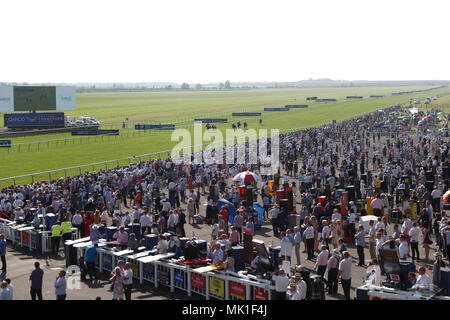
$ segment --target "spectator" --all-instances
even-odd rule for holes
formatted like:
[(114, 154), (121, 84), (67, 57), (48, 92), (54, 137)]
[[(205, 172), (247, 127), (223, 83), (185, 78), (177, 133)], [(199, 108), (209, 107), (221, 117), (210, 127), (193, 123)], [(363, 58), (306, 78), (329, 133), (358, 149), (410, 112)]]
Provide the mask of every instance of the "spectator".
[(40, 267), (39, 262), (36, 261), (34, 264), (34, 269), (31, 273), (30, 277), (31, 283), (30, 295), (32, 300), (36, 300), (36, 296), (38, 300), (42, 300), (42, 280), (44, 276), (44, 272)]

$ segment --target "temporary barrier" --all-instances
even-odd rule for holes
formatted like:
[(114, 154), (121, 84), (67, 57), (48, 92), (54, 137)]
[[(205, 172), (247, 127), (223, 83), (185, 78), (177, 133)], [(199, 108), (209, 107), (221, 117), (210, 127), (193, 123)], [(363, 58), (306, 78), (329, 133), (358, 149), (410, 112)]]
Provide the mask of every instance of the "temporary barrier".
[(223, 119), (220, 118), (216, 119), (206, 118), (204, 119), (194, 119), (194, 122), (211, 123), (227, 123), (228, 121), (229, 120), (225, 118)]
[(310, 106), (306, 105), (285, 105), (285, 108), (307, 108)]
[(287, 108), (264, 108), (264, 111), (288, 111), (291, 109)]
[(173, 124), (135, 124), (135, 130), (173, 130), (175, 129), (175, 125)]
[(254, 116), (261, 116), (261, 115), (260, 111), (259, 113), (232, 113), (232, 116), (235, 117), (239, 117)]
[(137, 253), (126, 255), (125, 258), (126, 262), (130, 262), (132, 271), (133, 271), (133, 277), (139, 279), (140, 279), (140, 275), (139, 264), (138, 259), (144, 257), (149, 256), (151, 253), (152, 252), (148, 250)]

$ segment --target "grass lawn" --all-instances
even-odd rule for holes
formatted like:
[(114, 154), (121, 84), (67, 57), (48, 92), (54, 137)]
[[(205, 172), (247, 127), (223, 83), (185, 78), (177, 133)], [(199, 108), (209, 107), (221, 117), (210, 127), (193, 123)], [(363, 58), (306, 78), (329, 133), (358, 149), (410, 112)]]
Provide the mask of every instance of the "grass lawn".
[[(274, 89), (268, 89), (192, 92), (102, 93), (77, 94), (77, 110), (65, 113), (69, 115), (95, 116), (102, 124), (119, 128), (127, 116), (130, 128), (134, 128), (135, 122), (176, 123), (176, 128), (184, 127), (192, 132), (194, 118), (228, 118), (230, 123), (217, 125), (218, 129), (231, 128), (231, 122), (247, 120), (250, 128), (260, 129), (259, 117), (239, 118), (230, 116), (232, 112), (262, 112), (263, 128), (285, 129), (314, 126), (329, 123), (333, 120), (341, 121), (362, 113), (366, 113), (399, 103), (407, 104), (411, 98), (422, 98), (437, 95), (441, 97), (432, 105), (439, 105), (449, 112), (450, 100), (450, 89), (446, 88), (418, 94), (398, 96), (391, 96), (392, 92), (415, 90), (426, 87), (373, 87), (367, 88)], [(70, 167), (145, 154), (171, 149), (177, 142), (170, 142), (171, 131), (163, 131), (143, 132), (130, 129), (122, 130), (120, 136), (104, 137), (86, 137), (61, 141), (43, 142), (48, 140), (57, 139), (72, 138), (69, 133), (59, 134), (45, 134), (29, 137), (11, 138), (13, 144), (42, 141), (28, 145), (15, 146), (9, 150), (0, 148), (0, 178), (15, 176)], [(309, 104), (309, 109), (292, 109), (286, 112), (263, 112), (264, 107), (283, 107), (287, 104)], [(52, 174), (50, 178), (58, 178), (62, 176), (105, 168), (105, 164), (78, 169), (62, 171)], [(317, 96), (321, 98), (337, 98), (338, 102), (324, 103), (306, 102), (306, 96)], [(364, 95), (364, 100), (346, 100), (347, 95)], [(19, 178), (16, 183), (30, 182), (32, 178)], [(385, 95), (385, 98), (370, 99), (368, 95)], [(50, 175), (46, 174), (34, 178), (35, 180), (48, 179)], [(13, 181), (0, 181), (0, 185), (9, 185)], [(114, 164), (126, 165), (129, 160), (123, 160)]]

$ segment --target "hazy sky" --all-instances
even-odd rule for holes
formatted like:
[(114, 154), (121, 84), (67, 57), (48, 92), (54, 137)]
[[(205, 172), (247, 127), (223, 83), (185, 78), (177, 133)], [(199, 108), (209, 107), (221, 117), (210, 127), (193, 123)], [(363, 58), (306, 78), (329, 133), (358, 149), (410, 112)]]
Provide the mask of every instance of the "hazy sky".
[(292, 81), (313, 78), (388, 80), (404, 80), (423, 79), (450, 80), (450, 20), (450, 1), (356, 0), (265, 1), (261, 0), (192, 0), (140, 1), (92, 0), (26, 1), (0, 0), (0, 82), (124, 82), (165, 81), (197, 83), (224, 81)]

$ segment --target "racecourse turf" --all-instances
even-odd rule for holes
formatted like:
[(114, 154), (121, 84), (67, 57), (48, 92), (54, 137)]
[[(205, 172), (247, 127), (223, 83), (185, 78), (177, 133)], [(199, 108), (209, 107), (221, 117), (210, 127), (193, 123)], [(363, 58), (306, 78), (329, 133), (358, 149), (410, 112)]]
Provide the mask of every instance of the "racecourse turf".
[[(124, 160), (108, 164), (108, 168), (114, 165), (126, 165), (129, 157), (171, 149), (177, 142), (170, 142), (172, 131), (142, 131), (133, 129), (135, 123), (174, 123), (177, 128), (185, 128), (192, 132), (194, 118), (228, 118), (228, 124), (216, 124), (225, 136), (224, 129), (231, 128), (231, 122), (247, 121), (249, 128), (286, 129), (315, 126), (328, 123), (334, 120), (340, 121), (399, 103), (409, 104), (410, 99), (421, 99), (438, 95), (439, 99), (431, 103), (448, 111), (450, 103), (450, 87), (428, 92), (397, 96), (391, 96), (393, 92), (417, 90), (428, 88), (424, 86), (416, 87), (374, 87), (352, 88), (307, 88), (234, 90), (224, 91), (184, 91), (85, 93), (77, 94), (77, 110), (65, 112), (67, 115), (96, 117), (105, 128), (121, 128), (120, 136), (102, 137), (72, 137), (69, 133), (49, 134), (12, 138), (13, 147), (9, 150), (3, 147), (0, 151), (0, 178), (3, 178), (118, 159)], [(47, 179), (105, 168), (105, 164), (78, 169), (61, 171), (56, 173), (34, 176), (35, 180)], [(286, 112), (264, 112), (264, 107), (283, 107), (287, 104), (309, 104), (309, 109), (292, 109)], [(259, 117), (231, 117), (231, 112), (262, 112), (263, 126), (258, 123)], [(322, 103), (306, 101), (307, 96), (316, 96), (320, 98), (336, 98), (338, 102)], [(349, 100), (345, 98), (350, 95), (364, 95), (364, 100)], [(18, 178), (15, 183), (28, 183), (32, 178)], [(127, 117), (129, 129), (122, 129), (122, 123)], [(0, 181), (0, 186), (12, 184), (11, 181)], [(369, 98), (369, 95), (384, 95), (384, 98)], [(146, 160), (159, 156), (155, 155), (144, 158)]]

